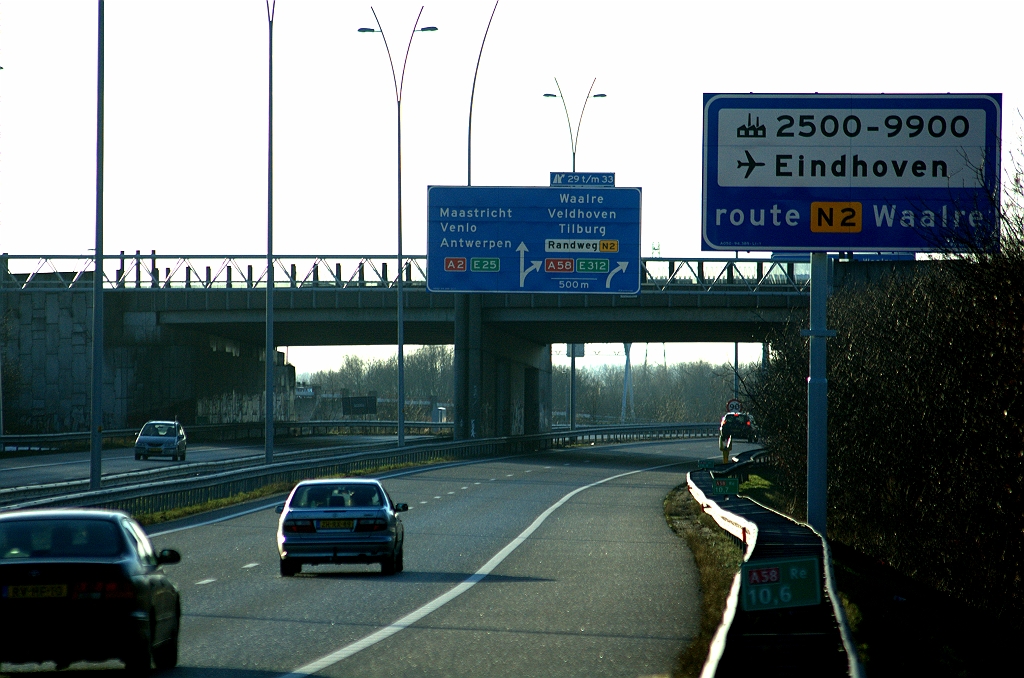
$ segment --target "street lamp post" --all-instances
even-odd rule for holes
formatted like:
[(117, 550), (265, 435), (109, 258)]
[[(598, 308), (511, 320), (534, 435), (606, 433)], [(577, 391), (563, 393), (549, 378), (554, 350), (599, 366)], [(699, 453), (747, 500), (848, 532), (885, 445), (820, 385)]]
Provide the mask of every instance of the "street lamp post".
[[(556, 77), (555, 81), (558, 94), (544, 93), (544, 97), (561, 99), (566, 116), (569, 134), (572, 157), (572, 171), (576, 172), (576, 154), (580, 129), (587, 102), (592, 98), (604, 98), (608, 95), (603, 93), (591, 94), (596, 80), (595, 76), (589, 89), (578, 120), (575, 135), (572, 130), (571, 121), (565, 100)], [(576, 351), (575, 344), (567, 344), (571, 356), (570, 367), (570, 400), (569, 407), (570, 411), (568, 415), (570, 430), (575, 430), (576, 398)]]
[(397, 290), (397, 328), (398, 408), (398, 447), (404, 446), (405, 422), (404, 410), (405, 398), (404, 371), (404, 312), (403, 275), (404, 277), (402, 234), (402, 174), (401, 131), (401, 103), (405, 72), (412, 40), (416, 32), (430, 32), (437, 31), (436, 27), (431, 26), (419, 28), (418, 25), (423, 9), (422, 5), (409, 39), (402, 68), (401, 80), (396, 73), (394, 63), (385, 35), (375, 11), (371, 8), (378, 28), (358, 28), (359, 33), (380, 33), (384, 42), (393, 76), (397, 110), (397, 261), (398, 267)]
[(274, 421), (274, 389), (276, 354), (274, 343), (274, 279), (273, 256), (273, 23), (276, 0), (267, 0), (268, 28), (268, 116), (267, 191), (267, 271), (266, 294), (265, 347), (265, 460), (268, 465), (273, 462), (275, 428)]
[(90, 443), (90, 489), (97, 490), (101, 488), (103, 403), (102, 398), (103, 345), (103, 319), (104, 315), (103, 296), (103, 236), (104, 100), (104, 1), (98, 0), (97, 104), (95, 226), (95, 249), (93, 291), (93, 329), (92, 377)]
[(558, 94), (546, 93), (542, 96), (552, 98), (558, 98), (562, 100), (563, 106), (566, 116), (569, 132), (572, 155), (572, 171), (576, 172), (576, 155), (578, 144), (578, 139), (583, 115), (585, 111), (586, 105), (590, 98), (604, 98), (608, 95), (602, 93), (596, 94), (591, 94), (593, 87), (596, 82), (596, 78), (593, 80), (582, 108), (578, 121), (575, 134), (573, 132), (567, 106), (559, 84), (555, 77), (556, 87), (558, 90)]

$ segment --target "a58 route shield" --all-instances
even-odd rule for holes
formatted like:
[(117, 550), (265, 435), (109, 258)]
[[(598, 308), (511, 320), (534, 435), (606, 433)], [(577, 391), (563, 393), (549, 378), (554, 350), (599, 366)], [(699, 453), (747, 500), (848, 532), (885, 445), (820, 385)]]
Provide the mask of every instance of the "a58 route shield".
[(640, 289), (640, 246), (641, 192), (639, 188), (579, 188), (428, 186), (427, 288), (434, 292), (454, 292), (637, 294)]

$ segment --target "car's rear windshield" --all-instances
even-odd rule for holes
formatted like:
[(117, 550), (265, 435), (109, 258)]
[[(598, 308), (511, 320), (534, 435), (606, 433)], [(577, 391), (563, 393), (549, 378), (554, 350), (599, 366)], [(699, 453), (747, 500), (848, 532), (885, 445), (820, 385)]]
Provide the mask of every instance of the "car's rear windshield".
[(293, 508), (355, 507), (384, 507), (384, 501), (380, 491), (376, 486), (364, 484), (341, 484), (335, 485), (318, 484), (300, 486), (295, 492), (290, 502), (289, 506)]
[(157, 436), (161, 437), (166, 436), (176, 436), (175, 426), (172, 424), (163, 424), (147, 423), (143, 428), (140, 435), (145, 436)]
[(123, 543), (117, 527), (109, 521), (97, 519), (28, 519), (0, 521), (0, 560), (48, 557), (62, 558), (73, 557), (106, 557), (115, 556), (123, 552)]

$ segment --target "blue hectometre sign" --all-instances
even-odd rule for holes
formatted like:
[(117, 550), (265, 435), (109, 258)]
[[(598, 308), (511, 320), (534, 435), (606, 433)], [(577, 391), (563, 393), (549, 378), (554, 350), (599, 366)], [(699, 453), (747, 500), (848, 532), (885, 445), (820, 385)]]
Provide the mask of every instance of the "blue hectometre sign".
[(590, 188), (430, 186), (428, 190), (427, 285), (429, 291), (636, 294), (640, 291), (640, 232), (641, 190), (637, 188)]
[(933, 251), (957, 236), (996, 233), (1000, 174), (1001, 94), (870, 95), (848, 94), (785, 95), (781, 94), (704, 94), (703, 213), (702, 248), (708, 250), (841, 251)]

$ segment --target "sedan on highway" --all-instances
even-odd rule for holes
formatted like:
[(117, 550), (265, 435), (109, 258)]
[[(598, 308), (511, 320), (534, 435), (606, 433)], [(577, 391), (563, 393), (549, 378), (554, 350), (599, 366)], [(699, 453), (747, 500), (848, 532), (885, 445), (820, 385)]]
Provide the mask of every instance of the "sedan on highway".
[(135, 460), (146, 459), (151, 456), (171, 456), (172, 460), (185, 460), (187, 441), (183, 427), (176, 421), (149, 421), (143, 427), (137, 437), (134, 448)]
[(118, 658), (134, 673), (147, 673), (154, 663), (162, 670), (177, 665), (180, 622), (179, 590), (166, 578), (161, 565), (180, 562), (180, 553), (169, 548), (156, 553), (142, 527), (123, 512), (82, 508), (18, 511), (0, 514), (0, 619), (5, 620), (0, 647), (0, 662), (23, 663), (55, 662), (59, 670), (76, 661), (104, 661)]
[(382, 575), (391, 575), (403, 570), (404, 528), (398, 514), (408, 510), (408, 504), (393, 502), (378, 480), (359, 478), (305, 480), (294, 487), (285, 504), (279, 505), (276, 511), (281, 514), (277, 534), (277, 541), (280, 558), (280, 574), (287, 578), (300, 572), (303, 564), (345, 563), (380, 563)]

